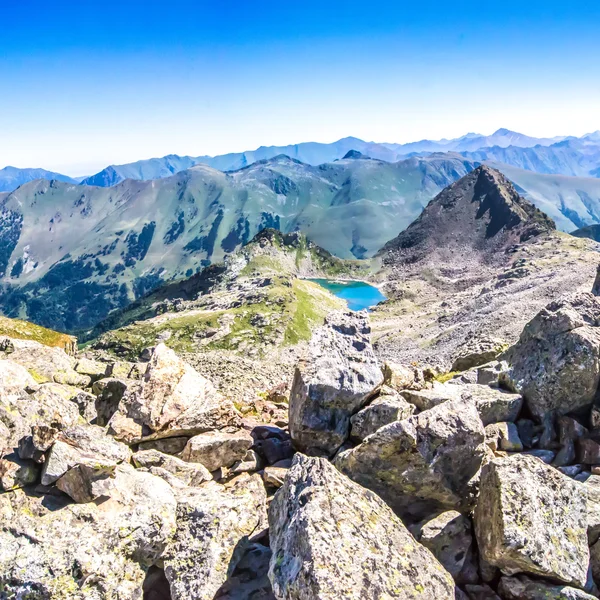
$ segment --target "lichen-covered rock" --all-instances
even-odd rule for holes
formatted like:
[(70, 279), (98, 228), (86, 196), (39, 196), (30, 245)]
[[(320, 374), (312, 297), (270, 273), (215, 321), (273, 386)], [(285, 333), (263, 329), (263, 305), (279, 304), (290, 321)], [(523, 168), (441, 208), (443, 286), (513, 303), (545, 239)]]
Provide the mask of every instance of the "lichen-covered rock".
[(455, 581), (460, 584), (478, 582), (477, 564), (471, 522), (469, 518), (455, 511), (447, 511), (419, 524), (413, 531), (417, 540), (432, 552), (435, 557), (452, 576)]
[(34, 392), (30, 394), (18, 388), (0, 388), (0, 420), (5, 428), (2, 443), (5, 447), (5, 452), (9, 452), (18, 447), (19, 442), (22, 438), (30, 435), (33, 426), (51, 426), (57, 429), (65, 429), (73, 426), (82, 421), (77, 406), (70, 399), (70, 391), (57, 384), (45, 384), (36, 387)]
[(581, 587), (586, 583), (589, 558), (587, 535), (587, 515), (586, 498), (579, 484), (533, 457), (516, 454), (508, 457), (495, 459), (484, 467), (480, 484), (480, 492), (475, 513), (475, 528), (479, 549), (483, 558), (506, 574), (511, 575), (521, 572), (544, 576)]
[(350, 431), (350, 417), (367, 403), (383, 382), (383, 376), (372, 348), (370, 338), (371, 331), (367, 312), (358, 313), (337, 311), (330, 314), (322, 327), (316, 329), (310, 341), (307, 357), (297, 365), (290, 396), (289, 421), (290, 433), (295, 446), (302, 451), (315, 454), (333, 455), (347, 439)]
[(235, 433), (229, 433), (217, 431), (200, 434), (189, 439), (181, 455), (184, 460), (193, 463), (200, 463), (210, 471), (214, 471), (222, 467), (230, 467), (237, 461), (242, 459), (255, 442), (248, 432), (241, 430)]
[(116, 468), (114, 486), (110, 499), (100, 503), (66, 504), (65, 497), (43, 496), (20, 490), (6, 494), (0, 494), (0, 589), (7, 598), (30, 598), (34, 600), (104, 600), (109, 597), (125, 600), (139, 600), (146, 568), (157, 561), (174, 531), (176, 502), (171, 488), (159, 478), (124, 465)]
[(212, 600), (240, 559), (248, 537), (262, 527), (266, 520), (266, 493), (260, 476), (243, 474), (225, 486), (214, 483), (198, 488), (187, 488), (178, 492), (177, 520), (177, 531), (164, 556), (165, 573), (170, 585), (172, 600)]
[(195, 434), (224, 427), (239, 422), (233, 404), (218, 393), (212, 384), (163, 344), (159, 344), (154, 350), (142, 381), (133, 383), (126, 391), (109, 423), (109, 430), (115, 437), (128, 443), (133, 443), (149, 439)]
[(402, 523), (379, 497), (346, 478), (324, 459), (296, 455), (284, 486), (277, 492), (269, 511), (270, 541), (272, 553), (269, 575), (275, 596), (280, 600), (321, 600), (395, 598), (427, 600), (454, 600), (454, 581), (427, 549), (418, 544)]
[(513, 422), (517, 419), (523, 405), (523, 397), (519, 394), (512, 393), (496, 388), (491, 387), (487, 385), (468, 384), (460, 387), (462, 399), (474, 401), (484, 426), (492, 423), (507, 422)]
[(471, 339), (466, 345), (461, 348), (452, 365), (451, 371), (464, 371), (487, 363), (495, 359), (499, 354), (505, 350), (507, 346), (503, 341), (493, 338), (479, 338), (475, 339)]
[(580, 590), (572, 587), (559, 585), (554, 585), (545, 582), (533, 580), (523, 575), (515, 577), (502, 577), (499, 586), (499, 592), (504, 600), (593, 600), (597, 597)]
[[(13, 351), (6, 357), (11, 361), (19, 364), (26, 368), (38, 381), (38, 383), (45, 381), (48, 382), (54, 381), (54, 376), (59, 373), (71, 375), (75, 377), (77, 374), (74, 370), (75, 361), (71, 356), (67, 355), (62, 348), (47, 346), (31, 340), (12, 339), (12, 343)], [(3, 357), (0, 353), (0, 362)]]
[(91, 502), (99, 498), (108, 498), (113, 490), (116, 466), (116, 463), (106, 463), (98, 462), (95, 464), (78, 464), (64, 473), (56, 482), (56, 487), (69, 496), (76, 502), (81, 503)]
[(523, 395), (531, 412), (540, 419), (548, 413), (565, 414), (592, 405), (600, 380), (600, 301), (590, 293), (581, 293), (551, 303), (541, 311), (527, 324), (518, 342), (508, 351), (507, 358), (511, 366), (505, 377), (505, 382)]
[(213, 480), (210, 473), (201, 463), (189, 463), (170, 455), (164, 454), (156, 450), (143, 450), (133, 454), (132, 459), (135, 465), (139, 468), (144, 468), (159, 467), (169, 472), (182, 481), (185, 485), (193, 487), (198, 486), (207, 481)]
[(4, 388), (24, 388), (36, 385), (36, 381), (27, 369), (23, 366), (11, 360), (0, 360), (0, 385)]
[(409, 418), (383, 427), (363, 441), (359, 446), (341, 453), (335, 458), (335, 465), (350, 478), (381, 496), (392, 508), (404, 517), (419, 520), (441, 510), (467, 511), (473, 506), (477, 483), (476, 478), (486, 454), (484, 429), (474, 404), (461, 400), (453, 400)]
[(355, 440), (361, 441), (382, 427), (390, 423), (410, 417), (414, 413), (415, 407), (409, 403), (399, 394), (393, 389), (385, 386), (381, 391), (380, 395), (367, 406), (351, 417), (351, 438)]

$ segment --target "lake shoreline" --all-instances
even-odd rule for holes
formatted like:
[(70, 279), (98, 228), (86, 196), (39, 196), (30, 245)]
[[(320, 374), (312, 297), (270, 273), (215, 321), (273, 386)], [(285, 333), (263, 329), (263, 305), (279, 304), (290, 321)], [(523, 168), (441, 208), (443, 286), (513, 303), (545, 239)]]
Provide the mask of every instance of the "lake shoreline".
[(315, 283), (336, 297), (345, 302), (349, 309), (354, 311), (369, 310), (369, 311), (379, 304), (387, 300), (387, 296), (383, 294), (379, 287), (363, 280), (337, 277), (339, 278), (303, 278), (306, 280)]

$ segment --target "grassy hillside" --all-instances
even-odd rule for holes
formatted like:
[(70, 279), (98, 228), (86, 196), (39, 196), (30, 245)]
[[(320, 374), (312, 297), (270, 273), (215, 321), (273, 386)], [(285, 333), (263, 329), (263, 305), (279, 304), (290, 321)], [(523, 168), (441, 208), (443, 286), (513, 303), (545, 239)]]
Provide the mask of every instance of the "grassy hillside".
[(76, 344), (76, 339), (71, 336), (47, 329), (25, 321), (16, 319), (11, 319), (0, 316), (0, 337), (5, 336), (15, 339), (32, 340), (48, 346), (62, 348), (69, 352), (73, 350)]
[(192, 278), (159, 289), (125, 310), (117, 312), (96, 327), (90, 337), (99, 339), (92, 345), (130, 359), (136, 358), (143, 349), (161, 340), (178, 352), (189, 353), (217, 350), (264, 353), (276, 347), (292, 346), (309, 339), (312, 331), (331, 310), (344, 307), (344, 303), (313, 282), (305, 280), (300, 276), (354, 277), (367, 276), (371, 264), (366, 261), (342, 261), (307, 240), (305, 236), (298, 234), (284, 234), (269, 228), (258, 234), (250, 243), (229, 257), (224, 264), (211, 266)]

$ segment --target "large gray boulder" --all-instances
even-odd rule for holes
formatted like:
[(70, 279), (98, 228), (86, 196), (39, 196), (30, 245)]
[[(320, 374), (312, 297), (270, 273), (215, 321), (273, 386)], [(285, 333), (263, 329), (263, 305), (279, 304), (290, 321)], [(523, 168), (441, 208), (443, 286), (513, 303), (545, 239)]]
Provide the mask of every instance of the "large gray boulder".
[(18, 598), (70, 600), (104, 600), (111, 597), (126, 600), (139, 600), (147, 568), (158, 561), (175, 529), (176, 501), (171, 488), (158, 477), (138, 471), (127, 465), (117, 466), (114, 476), (114, 487), (110, 499), (99, 503), (74, 504), (54, 495), (42, 496), (23, 489), (0, 495), (0, 593), (5, 598)]
[(337, 311), (328, 315), (324, 325), (315, 331), (310, 342), (307, 355), (297, 366), (291, 391), (289, 407), (289, 428), (294, 445), (301, 451), (312, 454), (331, 455), (348, 439), (350, 428), (350, 417), (364, 406), (383, 382), (383, 375), (371, 346), (369, 318), (366, 312), (360, 313)]
[(473, 505), (477, 482), (476, 478), (486, 454), (484, 427), (473, 403), (462, 400), (453, 400), (409, 418), (383, 427), (367, 438), (358, 446), (339, 454), (334, 464), (353, 480), (381, 496), (393, 509), (406, 518), (419, 520), (441, 510), (468, 511)]
[(525, 327), (518, 342), (508, 352), (507, 357), (510, 367), (504, 378), (504, 382), (523, 395), (532, 414), (540, 418), (549, 413), (562, 415), (592, 405), (600, 380), (600, 301), (590, 293), (580, 293), (551, 303), (534, 317)]
[(454, 599), (454, 581), (428, 550), (416, 542), (400, 520), (379, 497), (346, 478), (324, 459), (297, 455), (283, 486), (277, 493), (269, 509), (269, 526), (272, 555), (269, 573), (275, 597), (281, 600), (357, 600), (383, 598), (434, 600)]
[(224, 427), (237, 422), (238, 417), (232, 402), (222, 397), (210, 382), (177, 356), (174, 352), (163, 344), (159, 344), (154, 350), (142, 381), (131, 384), (123, 395), (117, 410), (112, 416), (108, 424), (109, 430), (116, 438), (130, 444), (144, 440), (195, 434)]
[(586, 582), (590, 557), (587, 536), (587, 515), (586, 496), (578, 483), (534, 457), (517, 454), (503, 458), (494, 459), (484, 467), (480, 484), (480, 492), (475, 513), (475, 529), (480, 553), (485, 561), (501, 569), (504, 574), (511, 575), (522, 572), (547, 577), (583, 588)]
[(266, 493), (260, 476), (243, 474), (225, 486), (214, 483), (198, 488), (188, 488), (178, 492), (177, 531), (164, 556), (165, 573), (170, 585), (172, 600), (212, 600), (219, 589), (225, 582), (242, 556), (249, 536), (266, 525)]

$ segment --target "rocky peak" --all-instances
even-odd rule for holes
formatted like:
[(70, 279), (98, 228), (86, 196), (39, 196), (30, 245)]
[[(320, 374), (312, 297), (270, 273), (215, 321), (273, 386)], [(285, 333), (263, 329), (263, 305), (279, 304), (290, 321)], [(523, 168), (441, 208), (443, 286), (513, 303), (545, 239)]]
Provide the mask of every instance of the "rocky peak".
[(551, 219), (518, 194), (513, 185), (498, 171), (484, 164), (444, 190), (429, 203), (419, 218), (398, 236), (383, 247), (379, 255), (403, 253), (411, 263), (434, 249), (465, 248), (486, 251), (492, 254), (515, 243), (523, 242), (532, 237), (555, 229), (555, 224)]
[(343, 158), (344, 159), (357, 159), (366, 158), (362, 153), (356, 150), (349, 150)]

